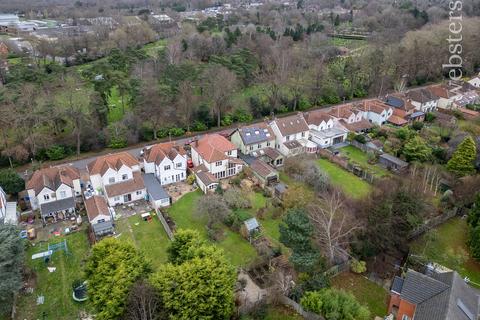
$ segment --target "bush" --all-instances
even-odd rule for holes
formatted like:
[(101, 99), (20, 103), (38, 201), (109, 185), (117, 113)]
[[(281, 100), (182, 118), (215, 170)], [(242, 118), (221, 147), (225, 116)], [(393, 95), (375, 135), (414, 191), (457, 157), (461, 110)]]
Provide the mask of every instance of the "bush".
[(127, 139), (122, 137), (112, 137), (108, 145), (108, 147), (115, 149), (118, 149), (127, 147)]
[(171, 136), (178, 137), (176, 136), (181, 136), (185, 134), (185, 130), (181, 128), (175, 127), (173, 127), (168, 130), (168, 134)]
[(424, 123), (419, 121), (417, 121), (413, 123), (411, 127), (416, 131), (420, 131), (424, 126)]
[(193, 185), (194, 181), (195, 183), (196, 178), (194, 174), (190, 174), (187, 178), (186, 181), (189, 185)]
[(191, 129), (194, 131), (204, 131), (208, 130), (208, 126), (204, 123), (201, 122), (197, 120), (193, 123), (193, 125)]
[(436, 118), (435, 114), (434, 114), (430, 112), (426, 114), (425, 119), (426, 122), (433, 122)]
[(24, 190), (25, 186), (25, 181), (12, 169), (6, 169), (0, 171), (0, 185), (3, 189), (5, 193), (10, 194), (16, 194), (21, 191)]
[(356, 135), (354, 138), (354, 140), (362, 144), (365, 144), (366, 142), (366, 137), (363, 135), (359, 134), (360, 135)]
[(366, 272), (367, 269), (366, 264), (366, 263), (367, 262), (354, 259), (354, 260), (351, 261), (350, 266), (352, 272), (359, 274)]
[(250, 122), (253, 120), (253, 116), (247, 109), (243, 108), (238, 108), (234, 111), (233, 116), (233, 120), (236, 122), (241, 122), (243, 123)]
[(221, 125), (224, 126), (229, 126), (233, 123), (233, 119), (231, 115), (230, 114), (226, 114), (228, 115), (225, 115), (221, 121)]
[(249, 208), (251, 207), (251, 203), (249, 199), (246, 194), (242, 192), (239, 188), (229, 188), (229, 189), (225, 191), (223, 197), (228, 206), (233, 209), (242, 209)]
[(51, 160), (59, 160), (63, 159), (67, 157), (67, 151), (64, 146), (58, 145), (53, 145), (45, 151), (47, 157)]

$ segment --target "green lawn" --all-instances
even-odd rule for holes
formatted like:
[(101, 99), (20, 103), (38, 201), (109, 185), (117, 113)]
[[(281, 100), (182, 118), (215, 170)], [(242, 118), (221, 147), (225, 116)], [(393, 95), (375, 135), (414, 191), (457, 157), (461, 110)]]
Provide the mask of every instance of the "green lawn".
[(109, 111), (107, 117), (109, 123), (116, 122), (122, 120), (124, 115), (129, 109), (130, 107), (128, 102), (130, 98), (127, 93), (123, 98), (123, 105), (122, 102), (122, 97), (118, 89), (115, 85), (111, 90), (108, 99), (108, 105)]
[(353, 162), (359, 165), (363, 168), (368, 170), (374, 174), (379, 177), (383, 177), (389, 175), (389, 171), (379, 166), (368, 163), (368, 154), (359, 149), (353, 146), (349, 145), (340, 149), (341, 154), (349, 158)]
[(434, 262), (441, 264), (450, 269), (454, 269), (464, 277), (468, 277), (475, 283), (480, 284), (480, 263), (476, 262), (473, 258), (469, 257), (462, 263), (458, 263), (459, 260), (451, 257), (462, 252), (469, 254), (469, 249), (466, 244), (467, 238), (467, 225), (465, 220), (460, 218), (453, 218), (435, 229), (428, 234), (424, 235), (412, 243), (411, 252), (417, 255), (421, 255)]
[[(47, 250), (47, 243), (43, 243), (28, 247), (26, 254), (26, 265), (34, 271), (36, 275), (36, 287), (33, 293), (20, 296), (17, 307), (18, 313), (17, 319), (42, 319), (42, 313), (45, 312), (45, 319), (68, 320), (77, 318), (80, 310), (85, 309), (85, 305), (80, 303), (75, 302), (72, 298), (72, 284), (74, 280), (82, 278), (83, 266), (89, 251), (89, 246), (86, 233), (84, 230), (72, 234), (51, 239), (50, 243), (56, 243), (61, 242), (66, 238), (69, 251), (72, 254), (68, 255), (61, 251), (56, 252), (52, 255), (52, 259), (48, 266), (57, 268), (55, 272), (50, 273), (43, 259), (31, 260), (32, 254), (42, 252)], [(36, 305), (37, 296), (45, 296), (45, 300), (43, 305)]]
[(387, 314), (388, 292), (380, 286), (362, 276), (348, 272), (344, 272), (332, 278), (331, 283), (332, 287), (338, 289), (342, 289), (353, 294), (360, 303), (368, 307), (371, 313), (372, 317), (377, 316), (383, 317)]
[(153, 56), (157, 54), (159, 50), (164, 49), (167, 43), (168, 42), (164, 39), (162, 39), (155, 42), (147, 44), (143, 48), (147, 54), (148, 55)]
[[(206, 225), (206, 218), (196, 216), (194, 212), (196, 200), (204, 195), (199, 189), (183, 196), (168, 209), (168, 213), (176, 223), (177, 229), (193, 229), (199, 231), (201, 235), (204, 239), (208, 239)], [(223, 240), (215, 243), (224, 250), (227, 258), (236, 266), (245, 266), (252, 262), (257, 256), (256, 252), (253, 246), (239, 234), (232, 231), (225, 227)]]
[(329, 177), (332, 184), (342, 189), (345, 193), (353, 198), (359, 199), (365, 197), (371, 192), (372, 186), (365, 181), (351, 173), (336, 165), (325, 159), (318, 159), (317, 162), (319, 166)]
[(117, 233), (121, 235), (117, 238), (132, 242), (138, 249), (142, 250), (147, 258), (152, 261), (153, 267), (158, 267), (167, 261), (167, 254), (166, 250), (170, 241), (161, 223), (155, 215), (150, 222), (144, 221), (139, 214), (130, 217), (117, 220), (116, 225)]

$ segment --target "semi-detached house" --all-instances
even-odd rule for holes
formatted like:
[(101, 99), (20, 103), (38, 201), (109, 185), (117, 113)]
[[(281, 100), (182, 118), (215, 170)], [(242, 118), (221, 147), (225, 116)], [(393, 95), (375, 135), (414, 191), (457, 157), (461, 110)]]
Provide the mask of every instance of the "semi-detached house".
[(55, 221), (58, 219), (63, 219), (75, 213), (75, 198), (81, 195), (81, 190), (80, 175), (78, 170), (69, 166), (54, 167), (46, 168), (36, 171), (27, 183), (26, 187), (31, 206), (33, 210), (39, 210), (44, 221), (51, 216)]
[(146, 174), (154, 174), (162, 186), (165, 185), (186, 180), (187, 160), (186, 153), (183, 147), (171, 142), (168, 143), (163, 143), (157, 144), (145, 149), (144, 154), (144, 170)]
[(146, 197), (146, 190), (140, 168), (139, 161), (126, 151), (121, 153), (111, 154), (99, 157), (95, 160), (88, 164), (87, 169), (90, 176), (90, 181), (93, 188), (98, 192), (103, 193), (106, 197), (109, 205), (113, 206), (143, 199)]
[(307, 122), (310, 129), (310, 139), (314, 142), (321, 148), (327, 148), (334, 145), (344, 142), (346, 139), (348, 134), (348, 130), (340, 124), (338, 120), (321, 110), (317, 110), (311, 112), (305, 113), (305, 117)]

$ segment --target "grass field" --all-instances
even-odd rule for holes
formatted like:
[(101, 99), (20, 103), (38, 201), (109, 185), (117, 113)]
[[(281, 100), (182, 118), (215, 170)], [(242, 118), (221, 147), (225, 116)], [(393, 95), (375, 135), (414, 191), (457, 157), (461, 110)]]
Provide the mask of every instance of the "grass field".
[(123, 97), (123, 105), (122, 102), (122, 97), (117, 87), (116, 86), (112, 88), (108, 97), (108, 103), (109, 111), (107, 117), (108, 123), (116, 122), (122, 120), (124, 115), (128, 111), (130, 107), (128, 102), (130, 98), (128, 94)]
[(353, 294), (360, 303), (368, 307), (371, 313), (373, 319), (374, 316), (385, 316), (387, 312), (387, 305), (388, 293), (385, 289), (370, 281), (362, 276), (348, 272), (344, 272), (331, 279), (331, 286), (337, 289), (342, 289)]
[(332, 163), (327, 160), (323, 159), (318, 159), (317, 162), (319, 166), (329, 177), (332, 184), (342, 189), (345, 193), (353, 198), (358, 199), (362, 198), (368, 195), (372, 188), (368, 183), (351, 173)]
[[(432, 261), (451, 269), (455, 269), (461, 276), (470, 278), (474, 282), (480, 285), (480, 264), (470, 257), (462, 263), (458, 264), (458, 260), (451, 256), (463, 252), (468, 254), (470, 248), (466, 245), (467, 237), (467, 225), (465, 220), (460, 218), (453, 218), (435, 229), (434, 235), (424, 235), (412, 243), (412, 251), (414, 254), (421, 255)], [(432, 241), (427, 241), (428, 238)]]
[[(20, 296), (17, 307), (18, 313), (17, 319), (42, 319), (44, 311), (45, 313), (45, 319), (66, 320), (77, 319), (80, 311), (86, 308), (84, 304), (75, 302), (72, 298), (72, 284), (74, 280), (82, 278), (82, 272), (85, 260), (89, 251), (89, 245), (85, 231), (81, 231), (69, 235), (52, 239), (49, 243), (57, 243), (66, 239), (70, 255), (66, 255), (64, 252), (60, 251), (54, 253), (48, 267), (57, 267), (55, 272), (50, 273), (43, 259), (31, 260), (32, 254), (42, 252), (47, 250), (47, 243), (42, 243), (28, 248), (26, 252), (26, 265), (34, 271), (36, 275), (36, 287), (33, 293)], [(37, 297), (42, 295), (46, 298), (43, 305), (36, 305)]]
[(383, 177), (389, 175), (389, 171), (377, 165), (372, 164), (368, 163), (368, 154), (359, 149), (353, 146), (349, 145), (340, 149), (341, 154), (348, 157), (351, 161), (359, 165), (363, 168), (368, 170), (374, 174), (379, 177)]
[[(185, 195), (176, 202), (168, 209), (168, 213), (176, 223), (177, 229), (191, 229), (199, 231), (202, 237), (207, 240), (206, 218), (196, 216), (194, 211), (195, 203), (203, 194), (200, 190), (198, 190)], [(224, 250), (226, 257), (236, 266), (245, 266), (252, 262), (256, 257), (257, 255), (254, 247), (239, 234), (232, 231), (225, 227), (223, 240), (214, 243)]]
[(143, 220), (140, 215), (135, 215), (130, 217), (121, 219), (116, 221), (116, 225), (117, 233), (120, 234), (119, 239), (132, 242), (138, 249), (140, 249), (151, 262), (154, 267), (158, 267), (167, 261), (167, 253), (166, 251), (170, 241), (161, 223), (155, 215), (150, 222), (144, 221)]

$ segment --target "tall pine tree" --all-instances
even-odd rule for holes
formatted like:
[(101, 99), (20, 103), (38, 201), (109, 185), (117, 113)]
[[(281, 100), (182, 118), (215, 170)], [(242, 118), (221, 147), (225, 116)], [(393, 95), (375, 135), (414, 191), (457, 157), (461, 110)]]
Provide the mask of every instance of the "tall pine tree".
[(467, 136), (458, 147), (456, 151), (453, 153), (452, 158), (448, 161), (447, 165), (447, 169), (459, 176), (464, 176), (472, 173), (475, 171), (474, 162), (476, 155), (476, 144), (471, 136)]

